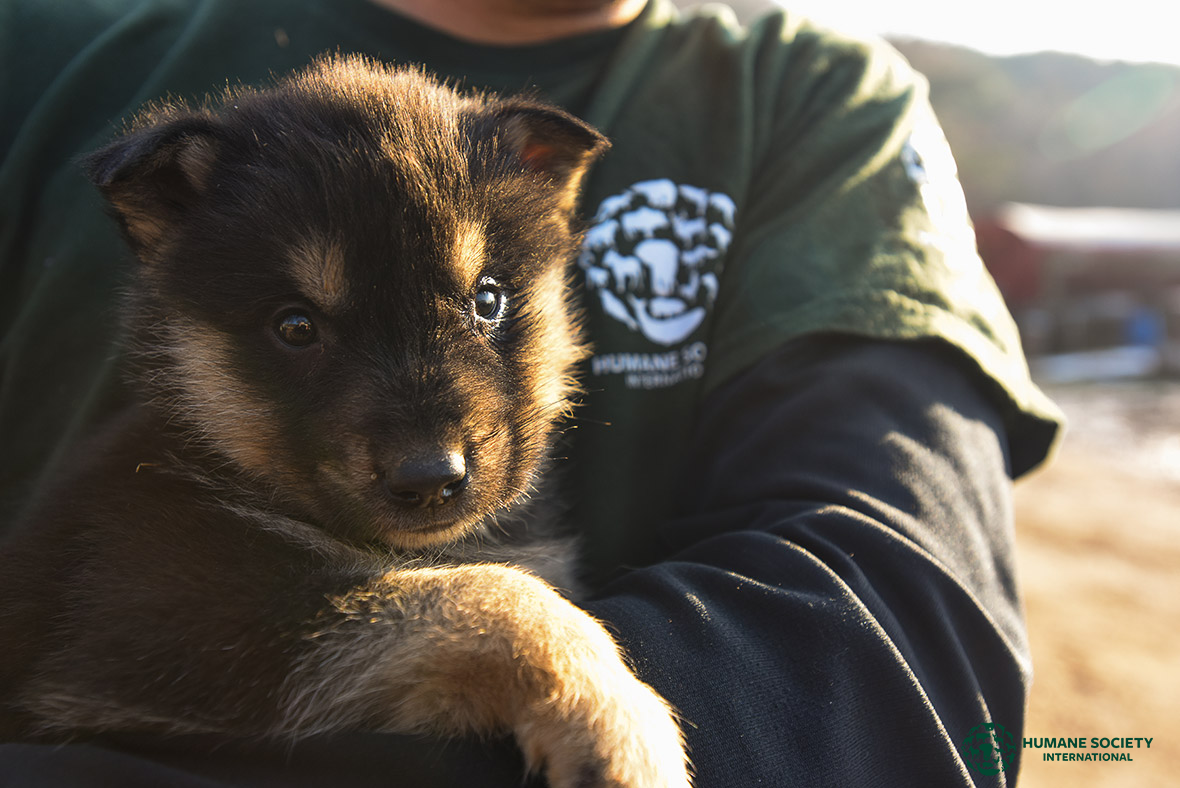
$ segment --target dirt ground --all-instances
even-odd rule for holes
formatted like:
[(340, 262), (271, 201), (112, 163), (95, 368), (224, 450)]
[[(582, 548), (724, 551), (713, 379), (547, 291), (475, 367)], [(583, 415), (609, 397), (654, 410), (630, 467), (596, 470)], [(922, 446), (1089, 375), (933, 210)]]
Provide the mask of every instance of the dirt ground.
[[(1180, 472), (1180, 386), (1150, 387), (1124, 385), (1050, 390), (1074, 425), (1055, 464), (1018, 484), (1016, 494), (1019, 559), (1026, 602), (1035, 674), (1025, 737), (1153, 737), (1152, 747), (1127, 750), (1131, 762), (1044, 762), (1041, 750), (1025, 748), (1020, 788), (1109, 788), (1115, 786), (1146, 788), (1180, 786)], [(1121, 752), (1117, 750), (1065, 750), (1060, 752)]]

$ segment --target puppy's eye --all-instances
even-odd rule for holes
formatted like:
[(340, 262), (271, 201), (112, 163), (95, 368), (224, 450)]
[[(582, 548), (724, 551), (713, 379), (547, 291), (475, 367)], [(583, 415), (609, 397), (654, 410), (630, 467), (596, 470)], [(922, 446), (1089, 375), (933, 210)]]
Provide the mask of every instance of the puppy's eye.
[(314, 342), (317, 337), (316, 327), (310, 317), (305, 314), (297, 312), (291, 312), (280, 317), (275, 324), (275, 332), (281, 341), (290, 346), (298, 348), (306, 347)]
[(501, 319), (507, 310), (507, 296), (503, 289), (493, 280), (488, 279), (481, 282), (473, 298), (473, 307), (476, 317), (481, 320), (489, 322), (495, 322)]

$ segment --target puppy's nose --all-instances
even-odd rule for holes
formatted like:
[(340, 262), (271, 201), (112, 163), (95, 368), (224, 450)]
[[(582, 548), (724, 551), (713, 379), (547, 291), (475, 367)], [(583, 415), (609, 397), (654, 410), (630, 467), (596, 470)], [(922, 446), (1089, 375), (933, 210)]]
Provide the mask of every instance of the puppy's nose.
[(397, 503), (408, 508), (429, 508), (447, 504), (460, 494), (467, 485), (468, 479), (463, 455), (456, 451), (437, 450), (412, 455), (393, 464), (388, 468), (385, 477), (385, 485), (390, 495)]

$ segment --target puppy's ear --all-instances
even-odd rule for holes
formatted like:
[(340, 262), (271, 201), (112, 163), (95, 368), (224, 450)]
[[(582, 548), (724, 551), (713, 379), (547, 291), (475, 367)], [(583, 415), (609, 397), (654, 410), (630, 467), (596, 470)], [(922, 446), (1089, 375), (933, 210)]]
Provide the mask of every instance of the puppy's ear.
[(592, 162), (610, 146), (608, 140), (592, 126), (564, 111), (528, 100), (517, 99), (501, 102), (494, 113), (509, 150), (526, 169), (550, 176), (560, 188), (562, 208), (573, 211), (583, 179)]
[(217, 153), (218, 137), (216, 122), (199, 115), (183, 115), (134, 130), (81, 160), (82, 167), (114, 209), (128, 242), (146, 263), (157, 259), (170, 231), (206, 192)]

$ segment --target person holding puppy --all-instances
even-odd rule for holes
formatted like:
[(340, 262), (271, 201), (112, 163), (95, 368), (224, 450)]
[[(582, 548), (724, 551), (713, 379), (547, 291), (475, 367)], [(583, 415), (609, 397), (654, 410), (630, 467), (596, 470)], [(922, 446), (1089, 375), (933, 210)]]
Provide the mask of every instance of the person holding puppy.
[[(575, 269), (593, 349), (581, 377), (587, 394), (570, 433), (566, 504), (584, 546), (589, 610), (616, 634), (640, 675), (681, 714), (698, 785), (1009, 785), (1016, 765), (987, 776), (967, 766), (958, 745), (979, 725), (1000, 723), (1019, 740), (1030, 667), (1013, 564), (1009, 480), (1043, 461), (1057, 432), (1058, 414), (1029, 381), (1013, 325), (976, 254), (953, 163), (916, 74), (882, 45), (847, 39), (780, 11), (743, 28), (722, 8), (681, 14), (663, 0), (286, 2), (44, 4), (4, 0), (0, 68), (12, 78), (3, 87), (0, 248), (4, 324), (0, 528), (7, 530), (38, 484), (96, 423), (130, 397), (116, 372), (120, 344), (110, 311), (126, 260), (116, 234), (72, 160), (104, 143), (139, 104), (166, 95), (200, 96), (229, 82), (255, 83), (302, 66), (324, 51), (358, 52), (390, 62), (419, 64), (466, 89), (534, 93), (597, 126), (613, 144), (589, 174), (580, 202), (587, 233)], [(120, 733), (59, 749), (18, 742), (0, 746), (0, 774), (8, 784), (81, 785), (123, 774), (174, 785), (518, 785), (520, 758), (507, 743), (438, 742), (360, 732), (295, 744), (160, 739)]]

